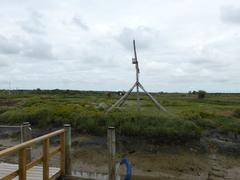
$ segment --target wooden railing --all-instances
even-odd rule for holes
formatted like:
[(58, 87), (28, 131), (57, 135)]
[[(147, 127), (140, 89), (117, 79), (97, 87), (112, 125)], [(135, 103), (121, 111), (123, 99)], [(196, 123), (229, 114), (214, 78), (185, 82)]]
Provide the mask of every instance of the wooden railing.
[[(23, 122), (23, 124), (19, 125), (0, 125), (0, 129), (6, 129), (11, 131), (11, 129), (15, 129), (19, 130), (20, 134), (20, 143), (22, 143), (31, 139), (32, 139), (31, 136), (31, 124), (28, 122)], [(27, 151), (27, 162), (31, 161), (31, 148), (28, 148)], [(1, 150), (11, 147), (12, 146), (1, 146), (0, 149)]]
[[(0, 151), (0, 158), (11, 154), (18, 153), (18, 170), (15, 171), (2, 178), (7, 180), (10, 179), (15, 178), (17, 175), (19, 178), (19, 180), (26, 180), (27, 178), (27, 170), (41, 163), (43, 164), (43, 179), (46, 180), (50, 179), (54, 179), (58, 177), (63, 176), (66, 174), (65, 172), (70, 170), (70, 168), (65, 166), (68, 166), (69, 158), (65, 155), (69, 156), (70, 147), (68, 146), (72, 143), (67, 141), (72, 140), (70, 139), (71, 133), (70, 125), (65, 125), (64, 128), (48, 134), (41, 136), (25, 142), (12, 147), (8, 148), (4, 150)], [(43, 142), (43, 152), (42, 156), (28, 163), (27, 160), (27, 148), (39, 142)], [(53, 156), (57, 154), (58, 153), (60, 153), (60, 169), (56, 174), (51, 177), (49, 177), (49, 159)], [(50, 138), (54, 137), (56, 136), (60, 136), (60, 144), (58, 147), (51, 151), (49, 151), (49, 146)]]

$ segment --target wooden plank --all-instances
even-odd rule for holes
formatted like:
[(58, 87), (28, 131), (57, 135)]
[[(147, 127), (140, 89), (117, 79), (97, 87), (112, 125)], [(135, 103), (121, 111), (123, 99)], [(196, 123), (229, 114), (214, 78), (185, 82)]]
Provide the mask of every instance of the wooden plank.
[(20, 170), (17, 170), (8, 175), (2, 178), (4, 180), (10, 180), (16, 177), (17, 175), (18, 177), (19, 171)]
[(109, 180), (115, 180), (116, 178), (116, 170), (115, 163), (116, 165), (115, 161), (116, 145), (115, 128), (113, 127), (108, 127), (107, 135), (108, 143), (108, 168)]
[(20, 149), (19, 152), (19, 165), (18, 163), (19, 169), (19, 180), (26, 180), (26, 165), (27, 161), (26, 152), (26, 148), (22, 148), (24, 149)]
[(168, 113), (168, 111), (154, 98), (151, 94), (147, 92), (141, 84), (140, 82), (139, 85), (139, 86), (149, 97), (156, 106), (157, 108), (163, 110), (163, 111)]
[(50, 177), (50, 180), (53, 180), (58, 178), (59, 176), (60, 178), (61, 171), (60, 169), (57, 173)]
[(64, 133), (60, 135), (60, 145), (61, 149), (60, 160), (60, 166), (61, 174), (60, 172), (61, 176), (64, 176), (65, 174), (65, 131)]
[(27, 165), (27, 170), (35, 166), (36, 166), (36, 165), (41, 163), (43, 159), (43, 157), (41, 157), (39, 158), (35, 160), (34, 160), (28, 164)]
[(39, 142), (52, 137), (55, 136), (59, 135), (63, 133), (64, 133), (64, 129), (63, 129), (56, 131), (33, 139), (23, 143), (17, 145), (4, 150), (0, 151), (0, 157), (5, 156), (9, 154), (13, 153), (23, 148), (29, 147), (30, 146), (35, 143)]
[(67, 175), (71, 175), (71, 126), (70, 124), (66, 124), (64, 125), (65, 133), (65, 167), (64, 165), (65, 169), (65, 174)]
[(49, 139), (45, 139), (47, 140), (44, 140), (43, 147), (43, 180), (48, 180), (49, 178)]
[[(29, 122), (24, 122), (22, 126), (22, 137), (23, 135), (22, 139), (23, 137), (22, 142), (24, 142), (29, 141), (31, 138), (31, 128), (30, 128), (31, 126)], [(26, 149), (27, 153), (27, 161), (28, 163), (31, 162), (32, 159), (31, 154), (31, 147), (27, 147)]]
[(56, 148), (49, 153), (49, 158), (55, 155), (60, 152), (61, 152), (61, 146), (60, 146)]
[[(17, 164), (1, 163), (0, 164), (0, 179), (9, 180), (11, 179), (18, 180), (18, 177), (14, 176), (9, 176), (10, 177), (12, 178), (5, 179), (8, 175), (9, 174), (12, 172), (18, 171), (18, 166)], [(33, 167), (27, 171), (27, 180), (42, 180), (43, 174), (42, 172), (43, 170), (42, 166), (35, 166)], [(57, 173), (61, 171), (59, 170), (61, 169), (53, 167), (49, 167), (49, 175), (51, 178), (49, 179), (56, 179), (61, 176)]]
[(109, 113), (111, 111), (113, 111), (111, 110), (118, 106), (122, 105), (127, 98), (135, 87), (136, 85), (136, 83), (134, 83), (134, 84), (128, 92), (123, 95), (125, 96), (123, 96), (110, 107), (106, 112), (107, 113)]

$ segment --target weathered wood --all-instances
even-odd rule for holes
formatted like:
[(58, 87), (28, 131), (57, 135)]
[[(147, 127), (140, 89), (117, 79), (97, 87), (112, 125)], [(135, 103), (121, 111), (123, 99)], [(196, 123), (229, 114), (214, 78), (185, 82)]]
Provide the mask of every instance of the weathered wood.
[[(22, 128), (22, 139), (23, 137), (22, 142), (24, 142), (29, 141), (31, 138), (31, 126), (29, 122), (24, 122)], [(31, 149), (32, 149), (30, 146), (26, 148), (27, 154), (27, 162), (31, 162), (32, 159), (31, 154)]]
[(64, 135), (65, 133), (65, 149), (64, 147), (65, 151), (65, 174), (67, 175), (71, 175), (71, 170), (72, 172), (71, 167), (71, 125), (69, 124), (65, 124), (64, 127), (65, 131)]
[(17, 170), (9, 174), (3, 178), (1, 179), (7, 180), (11, 180), (17, 176), (18, 176), (19, 172), (19, 170)]
[(139, 89), (139, 73), (140, 73), (138, 64), (137, 55), (136, 49), (135, 40), (133, 40), (134, 55), (135, 64), (136, 72), (136, 85), (137, 99), (137, 110), (139, 113), (140, 109), (140, 104)]
[(49, 180), (53, 180), (58, 179), (61, 175), (61, 170), (59, 170), (59, 171), (49, 178)]
[(44, 135), (34, 139), (28, 141), (17, 145), (4, 150), (0, 151), (0, 157), (8, 155), (17, 151), (23, 148), (29, 147), (30, 146), (35, 143), (45, 140), (45, 139), (53, 137), (61, 134), (64, 133), (64, 129), (60, 129), (62, 130), (58, 130), (54, 132)]
[(21, 125), (0, 125), (0, 128), (21, 128), (23, 126)]
[(130, 94), (132, 92), (136, 85), (136, 83), (135, 83), (128, 92), (123, 95), (125, 96), (123, 96), (117, 101), (116, 102), (116, 103), (111, 106), (106, 112), (107, 113), (111, 111), (113, 109), (118, 106), (121, 106)]
[(115, 161), (116, 145), (115, 128), (113, 127), (109, 127), (107, 132), (108, 146), (108, 168), (109, 180), (115, 180), (116, 178), (116, 168)]
[[(7, 180), (18, 180), (19, 178), (15, 176), (18, 176), (18, 165), (16, 164), (4, 163), (0, 163), (0, 179)], [(43, 180), (42, 167), (43, 166), (35, 166), (33, 167), (27, 171), (27, 180)], [(60, 170), (59, 168), (51, 167), (49, 169), (49, 175), (51, 178), (49, 179), (57, 179), (60, 175)], [(11, 174), (12, 176), (9, 175)]]
[(39, 158), (34, 160), (27, 164), (27, 170), (39, 164), (43, 161), (43, 156)]
[(26, 152), (26, 148), (23, 148), (19, 150), (19, 165), (18, 163), (19, 167), (19, 180), (26, 180), (26, 169), (27, 171), (26, 166), (27, 161)]
[(61, 147), (60, 146), (56, 148), (50, 152), (49, 153), (49, 157), (51, 157), (55, 155), (60, 152), (61, 154)]
[(162, 110), (170, 115), (174, 115), (172, 114), (170, 114), (155, 98), (145, 90), (139, 81), (139, 74), (140, 72), (138, 62), (136, 49), (135, 40), (133, 40), (134, 56), (134, 58), (132, 58), (132, 63), (135, 64), (136, 74), (136, 81), (133, 86), (128, 92), (127, 94), (126, 94), (122, 97), (106, 111), (106, 113), (110, 112), (112, 109), (123, 104), (134, 88), (135, 87), (136, 87), (137, 103), (137, 110), (139, 113), (140, 109), (140, 97), (139, 88), (141, 88), (150, 98), (156, 106), (157, 108)]
[(43, 145), (43, 180), (48, 180), (49, 178), (49, 139), (45, 139), (47, 140), (44, 140)]
[[(19, 168), (5, 174), (2, 178), (5, 179), (12, 179), (17, 176), (19, 176), (19, 180), (26, 180), (27, 170), (31, 168), (35, 168), (35, 164), (36, 165), (42, 162), (43, 162), (42, 172), (42, 176), (41, 178), (45, 180), (53, 178), (54, 177), (50, 177), (49, 170), (49, 158), (54, 155), (62, 151), (63, 148), (65, 152), (64, 146), (65, 136), (64, 138), (65, 130), (63, 129), (45, 135), (28, 141), (20, 144), (1, 151), (0, 152), (0, 157), (5, 156), (11, 154), (15, 152), (18, 152), (19, 162), (18, 164)], [(43, 140), (43, 156), (29, 163), (27, 163), (27, 148), (33, 144), (39, 142)], [(59, 147), (49, 152), (49, 138), (54, 137), (52, 136), (57, 136), (59, 135), (61, 136), (61, 140), (60, 145)], [(62, 174), (60, 170), (53, 173), (55, 178), (58, 174)], [(64, 156), (64, 152), (60, 154)], [(3, 174), (0, 174), (0, 178), (1, 176)], [(0, 168), (0, 172), (2, 173), (1, 170)]]
[(64, 176), (65, 174), (65, 155), (66, 157), (65, 152), (65, 130), (64, 133), (60, 135), (60, 149), (61, 147), (60, 152), (61, 152), (60, 161), (60, 172), (61, 176)]
[(149, 97), (157, 107), (165, 112), (167, 112), (167, 110), (154, 98), (151, 94), (147, 92), (141, 84), (140, 82), (139, 85), (139, 86)]

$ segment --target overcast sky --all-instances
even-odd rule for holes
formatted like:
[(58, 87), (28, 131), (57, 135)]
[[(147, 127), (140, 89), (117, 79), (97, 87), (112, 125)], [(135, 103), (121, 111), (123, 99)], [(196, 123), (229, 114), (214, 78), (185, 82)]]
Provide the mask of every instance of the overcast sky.
[(128, 90), (135, 80), (135, 70), (131, 62), (133, 55), (132, 40), (136, 39), (140, 71), (140, 79), (145, 88), (150, 91), (186, 92), (190, 90), (197, 90), (201, 89), (211, 92), (240, 92), (240, 0), (234, 0), (118, 0), (23, 0), (0, 0), (0, 89), (7, 89), (11, 81), (11, 89), (33, 89), (37, 88), (46, 89), (112, 90)]

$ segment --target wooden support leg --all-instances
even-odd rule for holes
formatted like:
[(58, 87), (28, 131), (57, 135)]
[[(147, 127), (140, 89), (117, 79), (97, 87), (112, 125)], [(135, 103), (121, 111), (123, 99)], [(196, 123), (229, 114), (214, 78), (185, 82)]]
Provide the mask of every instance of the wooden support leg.
[(136, 86), (136, 82), (129, 91), (123, 96), (114, 104), (106, 111), (106, 113), (110, 112), (112, 109), (118, 106), (121, 106), (130, 94), (135, 87)]
[(42, 143), (44, 143), (43, 146), (43, 180), (48, 180), (49, 178), (49, 139), (47, 139)]
[(22, 148), (24, 149), (20, 149), (19, 152), (19, 165), (18, 163), (19, 169), (19, 180), (26, 180), (26, 170), (27, 172), (26, 167), (27, 160), (26, 153), (26, 148)]
[(146, 93), (156, 106), (157, 108), (163, 110), (165, 112), (167, 112), (167, 110), (154, 98), (151, 94), (147, 92), (141, 84), (142, 83), (139, 83), (139, 87)]

